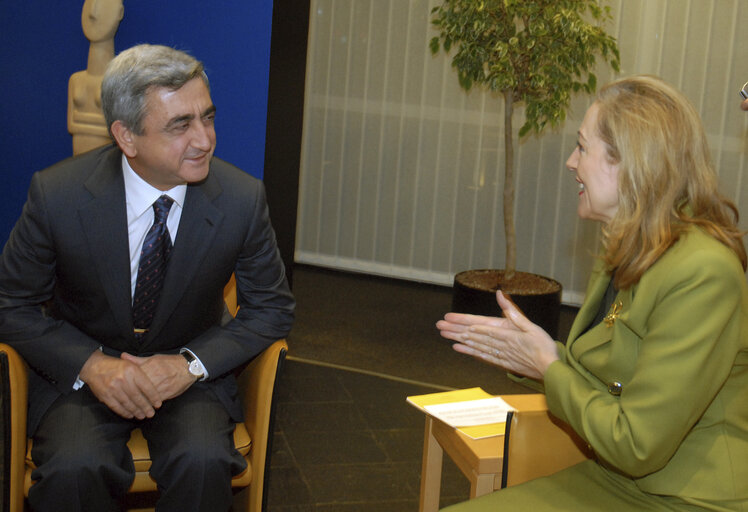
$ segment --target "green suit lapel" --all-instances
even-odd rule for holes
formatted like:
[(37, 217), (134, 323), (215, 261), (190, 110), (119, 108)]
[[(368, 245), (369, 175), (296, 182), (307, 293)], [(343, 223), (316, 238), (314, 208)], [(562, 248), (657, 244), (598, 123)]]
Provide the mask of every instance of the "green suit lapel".
[(567, 347), (570, 347), (590, 326), (598, 311), (600, 303), (611, 280), (611, 276), (605, 271), (604, 264), (600, 259), (595, 264), (590, 279), (586, 293), (584, 302), (574, 321), (567, 339)]

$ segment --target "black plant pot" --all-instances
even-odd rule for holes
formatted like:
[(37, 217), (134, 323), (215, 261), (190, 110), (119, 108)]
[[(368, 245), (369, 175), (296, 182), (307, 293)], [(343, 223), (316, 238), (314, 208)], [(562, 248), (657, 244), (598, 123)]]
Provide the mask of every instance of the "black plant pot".
[[(496, 292), (500, 287), (532, 322), (540, 326), (554, 339), (558, 339), (558, 328), (561, 303), (562, 285), (557, 281), (540, 275), (517, 272), (518, 278), (506, 284), (502, 283), (504, 274), (502, 270), (483, 269), (460, 272), (454, 277), (452, 311), (487, 316), (501, 316), (501, 311), (496, 301)], [(533, 284), (540, 283), (540, 287)]]

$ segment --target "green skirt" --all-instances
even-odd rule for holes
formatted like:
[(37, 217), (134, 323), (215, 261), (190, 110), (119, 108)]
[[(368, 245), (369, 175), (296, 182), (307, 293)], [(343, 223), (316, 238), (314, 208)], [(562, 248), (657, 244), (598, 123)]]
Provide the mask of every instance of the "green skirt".
[(516, 510), (537, 512), (550, 511), (592, 511), (605, 510), (613, 512), (674, 511), (748, 511), (748, 504), (744, 499), (739, 502), (706, 503), (685, 498), (654, 495), (641, 491), (631, 479), (617, 474), (605, 469), (594, 461), (589, 460), (547, 477), (540, 478), (445, 508), (444, 511), (455, 512), (483, 512), (501, 510)]

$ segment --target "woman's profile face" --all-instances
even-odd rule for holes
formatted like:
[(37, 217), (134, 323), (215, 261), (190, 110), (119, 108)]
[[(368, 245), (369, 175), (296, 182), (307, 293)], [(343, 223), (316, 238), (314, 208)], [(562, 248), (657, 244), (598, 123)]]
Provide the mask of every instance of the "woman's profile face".
[(575, 173), (575, 178), (579, 185), (579, 192), (577, 212), (580, 218), (609, 222), (615, 214), (618, 208), (618, 164), (613, 164), (608, 161), (605, 144), (597, 133), (598, 104), (594, 102), (587, 111), (578, 133), (578, 139), (576, 147), (565, 164), (569, 170)]
[(84, 34), (92, 42), (98, 42), (113, 38), (116, 31), (123, 16), (124, 10), (122, 0), (86, 0), (83, 5), (81, 21)]

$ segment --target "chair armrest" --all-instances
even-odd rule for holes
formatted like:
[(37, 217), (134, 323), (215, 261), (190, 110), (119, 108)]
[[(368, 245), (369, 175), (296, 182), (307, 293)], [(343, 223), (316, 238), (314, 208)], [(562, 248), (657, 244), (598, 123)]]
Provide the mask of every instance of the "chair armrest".
[(502, 479), (502, 488), (514, 485), (543, 476), (549, 475), (593, 457), (593, 453), (587, 444), (569, 425), (550, 414), (544, 395), (540, 394), (506, 396), (505, 400), (516, 409), (507, 419), (505, 437)]
[(244, 422), (251, 439), (250, 462), (253, 474), (252, 483), (250, 487), (250, 494), (259, 496), (258, 500), (251, 498), (254, 503), (264, 496), (266, 465), (270, 442), (272, 438), (274, 403), (273, 398), (275, 387), (288, 347), (286, 340), (279, 340), (263, 351), (248, 364), (238, 377), (238, 382), (244, 410)]
[(9, 480), (6, 488), (9, 494), (10, 502), (10, 510), (21, 510), (23, 506), (23, 486), (25, 474), (25, 460), (27, 445), (27, 410), (28, 388), (28, 372), (26, 364), (19, 354), (11, 346), (0, 343), (0, 364), (3, 368), (2, 398), (3, 412), (5, 416), (6, 426), (10, 431), (4, 431), (6, 447), (9, 453), (8, 467), (6, 471), (6, 476)]
[(285, 340), (279, 340), (263, 351), (248, 364), (239, 376), (238, 380), (245, 414), (245, 424), (254, 444), (260, 432), (268, 427), (270, 416), (274, 388), (279, 366), (285, 358), (288, 346)]

